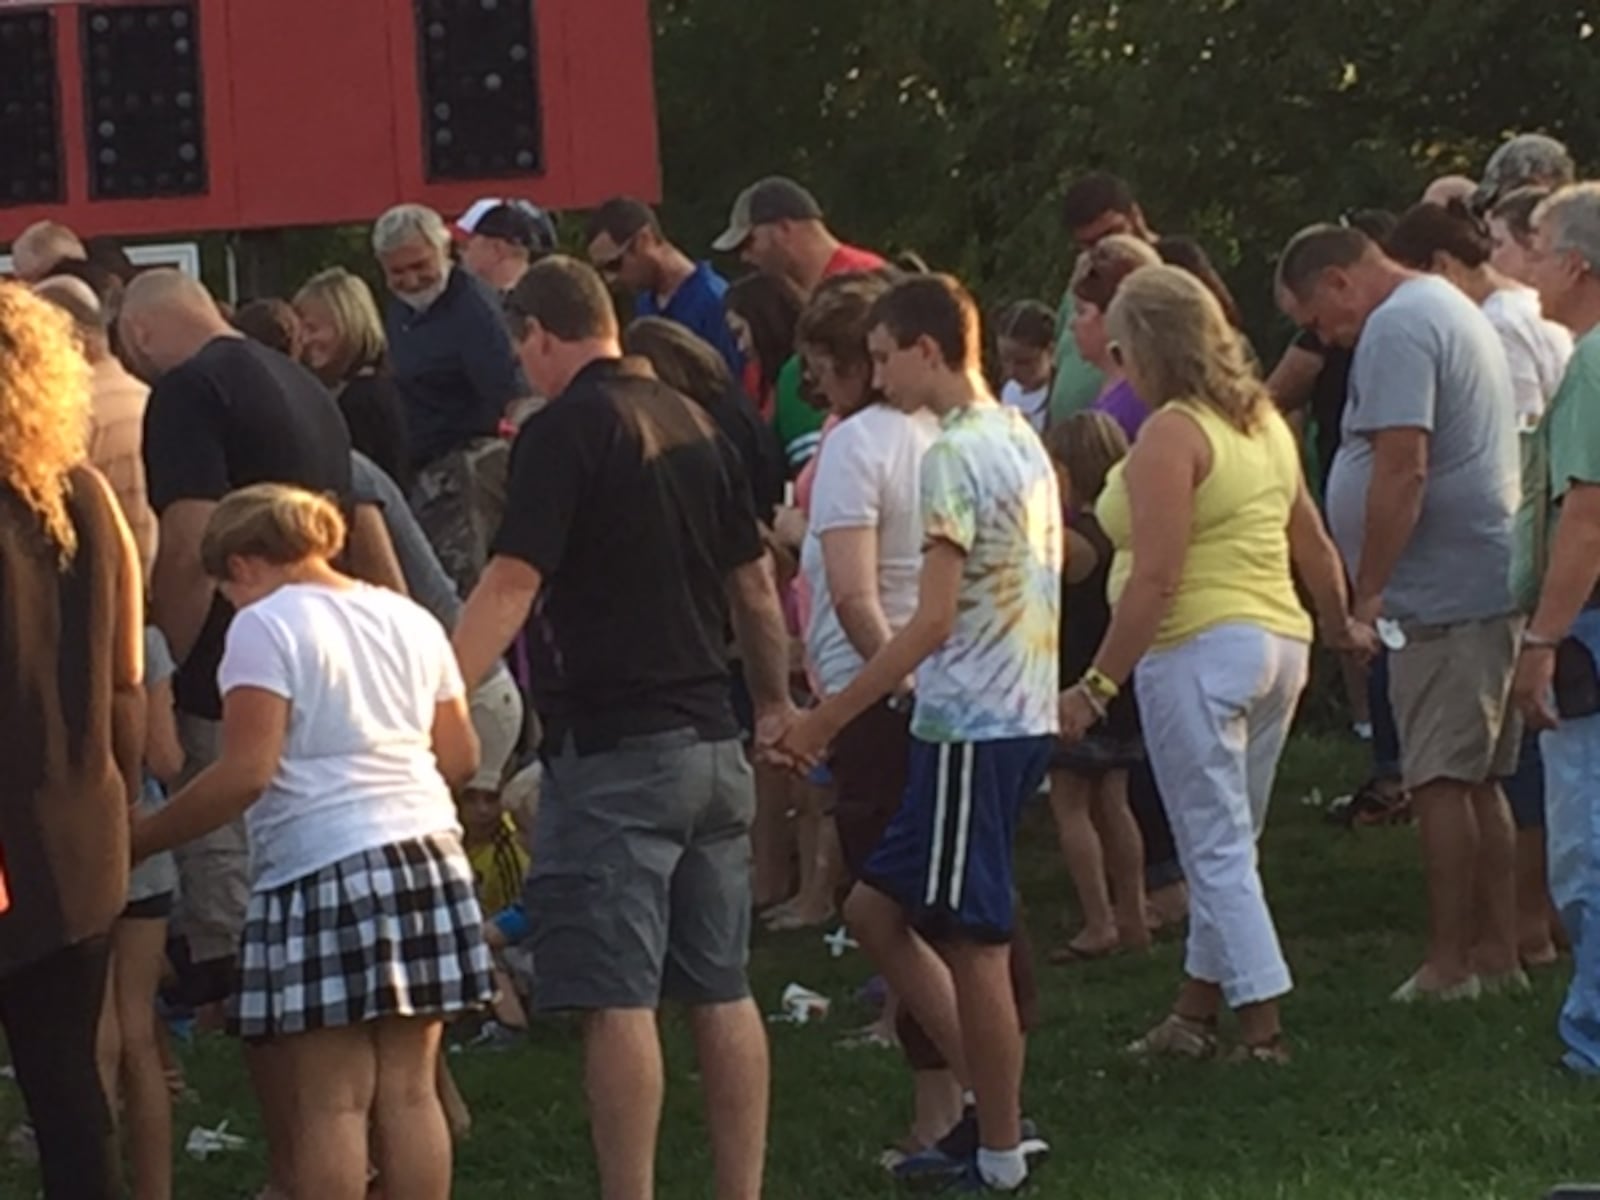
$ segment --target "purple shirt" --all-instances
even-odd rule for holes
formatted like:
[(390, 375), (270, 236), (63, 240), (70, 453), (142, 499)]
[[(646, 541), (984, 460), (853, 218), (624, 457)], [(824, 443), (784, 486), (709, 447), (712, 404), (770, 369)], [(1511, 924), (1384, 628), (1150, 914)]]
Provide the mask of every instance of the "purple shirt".
[(1092, 410), (1105, 413), (1113, 418), (1122, 428), (1131, 444), (1137, 437), (1140, 428), (1149, 415), (1149, 410), (1127, 380), (1123, 378), (1105, 391), (1092, 406)]

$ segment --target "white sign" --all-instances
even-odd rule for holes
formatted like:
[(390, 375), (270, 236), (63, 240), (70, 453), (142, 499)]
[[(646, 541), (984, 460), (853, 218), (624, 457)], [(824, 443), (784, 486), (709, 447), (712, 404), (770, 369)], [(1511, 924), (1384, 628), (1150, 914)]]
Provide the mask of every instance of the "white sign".
[[(195, 279), (200, 279), (200, 253), (198, 244), (190, 242), (128, 246), (123, 248), (131, 262), (140, 267), (166, 267), (175, 268)], [(0, 276), (13, 274), (12, 257), (8, 254), (0, 255)], [(0, 7), (4, 7), (9, 0), (0, 0)]]

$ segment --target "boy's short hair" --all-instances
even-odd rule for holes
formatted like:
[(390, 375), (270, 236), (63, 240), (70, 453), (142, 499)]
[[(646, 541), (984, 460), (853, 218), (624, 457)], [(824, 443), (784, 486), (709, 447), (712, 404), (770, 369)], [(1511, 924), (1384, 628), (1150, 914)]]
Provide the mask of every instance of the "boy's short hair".
[(977, 306), (972, 296), (954, 276), (942, 273), (909, 277), (897, 283), (874, 303), (868, 328), (883, 327), (900, 348), (908, 348), (922, 337), (930, 337), (939, 348), (945, 364), (957, 371), (975, 368), (981, 361), (981, 323)]

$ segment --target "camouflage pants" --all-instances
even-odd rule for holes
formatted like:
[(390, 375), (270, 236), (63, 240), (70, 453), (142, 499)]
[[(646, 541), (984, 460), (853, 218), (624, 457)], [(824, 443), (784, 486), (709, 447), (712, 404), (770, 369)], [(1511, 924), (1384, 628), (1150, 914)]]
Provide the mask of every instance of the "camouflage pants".
[(431, 462), (419, 471), (411, 496), (411, 507), (420, 525), (462, 597), (469, 595), (485, 564), (505, 508), (510, 443), (498, 438), (477, 439)]

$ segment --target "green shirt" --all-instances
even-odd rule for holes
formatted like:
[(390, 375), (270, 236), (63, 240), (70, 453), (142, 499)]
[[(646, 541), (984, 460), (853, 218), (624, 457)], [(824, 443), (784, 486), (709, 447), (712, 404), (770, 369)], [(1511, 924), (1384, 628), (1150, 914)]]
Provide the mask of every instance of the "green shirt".
[(1082, 358), (1071, 329), (1075, 306), (1074, 298), (1069, 289), (1062, 301), (1057, 316), (1058, 338), (1055, 357), (1055, 369), (1049, 401), (1049, 415), (1052, 425), (1088, 408), (1095, 402), (1104, 386), (1103, 372)]
[(781, 368), (776, 381), (773, 426), (783, 451), (788, 475), (794, 478), (817, 451), (826, 414), (804, 399), (801, 359), (794, 355)]
[(1517, 516), (1511, 580), (1514, 596), (1525, 613), (1533, 610), (1548, 561), (1549, 542), (1556, 523), (1559, 504), (1574, 483), (1600, 484), (1600, 326), (1579, 338), (1558, 389), (1538, 427), (1522, 438), (1522, 498)]

